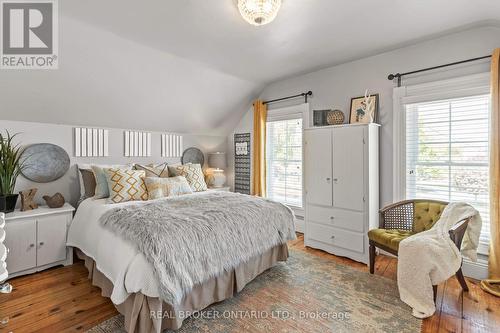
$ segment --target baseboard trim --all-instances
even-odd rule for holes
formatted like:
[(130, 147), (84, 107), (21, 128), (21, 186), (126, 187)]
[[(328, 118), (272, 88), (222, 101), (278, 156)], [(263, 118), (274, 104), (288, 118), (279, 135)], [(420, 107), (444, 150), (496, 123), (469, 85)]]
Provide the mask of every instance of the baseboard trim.
[(305, 231), (305, 225), (304, 220), (303, 220), (297, 218), (295, 222), (295, 231), (302, 233), (306, 232)]
[(486, 279), (488, 276), (488, 263), (487, 261), (483, 259), (479, 259), (475, 262), (469, 261), (471, 260), (464, 259), (462, 266), (462, 271), (465, 276), (468, 277), (478, 280)]

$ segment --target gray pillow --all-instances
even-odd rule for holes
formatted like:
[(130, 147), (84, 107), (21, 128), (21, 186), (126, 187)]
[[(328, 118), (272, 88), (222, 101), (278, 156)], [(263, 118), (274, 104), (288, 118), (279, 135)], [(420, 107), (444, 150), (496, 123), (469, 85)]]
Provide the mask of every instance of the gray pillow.
[(95, 195), (96, 184), (96, 180), (93, 171), (88, 169), (79, 169), (81, 176), (82, 182), (81, 186), (83, 186), (83, 195), (82, 199), (84, 199), (92, 197)]

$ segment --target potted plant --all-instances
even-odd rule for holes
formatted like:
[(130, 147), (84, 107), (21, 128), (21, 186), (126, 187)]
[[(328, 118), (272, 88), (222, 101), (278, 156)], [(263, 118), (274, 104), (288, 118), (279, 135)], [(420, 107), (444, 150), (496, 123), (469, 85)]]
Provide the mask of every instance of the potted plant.
[(5, 136), (0, 132), (0, 212), (8, 213), (14, 211), (18, 196), (18, 194), (14, 194), (16, 180), (23, 168), (24, 162), (20, 160), (21, 154), (21, 147), (13, 143), (13, 139), (18, 134), (11, 135), (8, 131)]

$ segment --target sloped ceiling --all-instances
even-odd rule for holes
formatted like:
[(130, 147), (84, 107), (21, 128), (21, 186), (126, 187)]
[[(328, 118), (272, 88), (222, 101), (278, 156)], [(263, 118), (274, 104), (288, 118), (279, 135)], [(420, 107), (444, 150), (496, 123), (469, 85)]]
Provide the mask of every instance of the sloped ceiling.
[(377, 0), (283, 0), (282, 8), (275, 22), (262, 27), (249, 26), (239, 15), (234, 0), (153, 0), (143, 1), (121, 0), (60, 0), (60, 67), (54, 71), (0, 71), (0, 119), (33, 121), (212, 134), (227, 134), (252, 100), (269, 83), (282, 78), (379, 53), (421, 40), (476, 26), (500, 23), (500, 1), (486, 0)]
[(171, 54), (119, 36), (109, 31), (63, 15), (60, 19), (59, 70), (8, 70), (0, 71), (0, 119), (97, 126), (206, 134), (220, 134), (228, 131), (223, 124), (234, 122), (229, 118), (239, 116), (232, 111), (245, 109), (253, 96), (260, 91), (262, 84), (243, 79), (211, 68), (203, 64), (181, 58)]

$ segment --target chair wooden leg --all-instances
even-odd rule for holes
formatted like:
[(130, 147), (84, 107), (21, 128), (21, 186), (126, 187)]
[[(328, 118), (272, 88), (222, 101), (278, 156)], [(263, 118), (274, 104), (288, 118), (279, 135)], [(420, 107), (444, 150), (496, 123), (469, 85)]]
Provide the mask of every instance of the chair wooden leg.
[(433, 285), (433, 295), (434, 303), (436, 303), (437, 293), (438, 285)]
[(375, 264), (375, 255), (376, 257), (375, 246), (371, 244), (369, 246), (369, 268), (370, 274), (374, 274)]
[(467, 285), (466, 281), (463, 275), (462, 269), (460, 268), (456, 273), (455, 275), (461, 286), (463, 291), (468, 293), (469, 289)]

